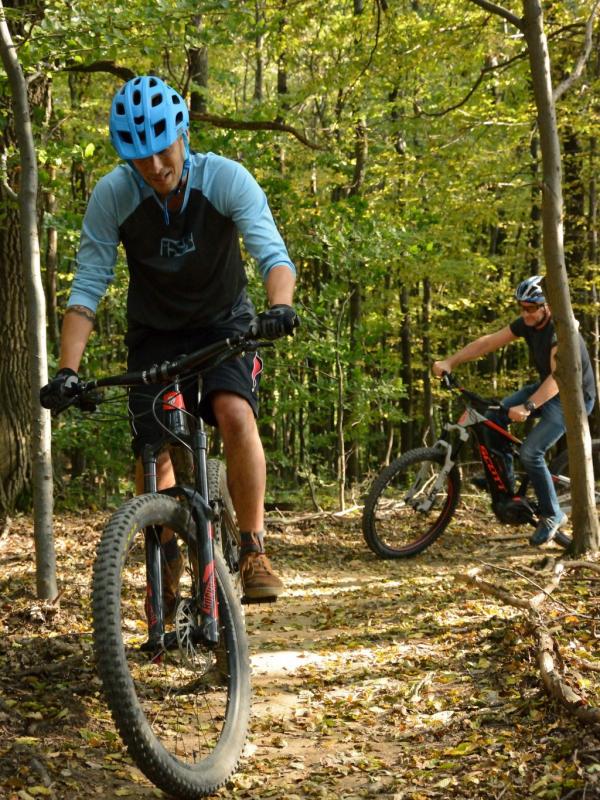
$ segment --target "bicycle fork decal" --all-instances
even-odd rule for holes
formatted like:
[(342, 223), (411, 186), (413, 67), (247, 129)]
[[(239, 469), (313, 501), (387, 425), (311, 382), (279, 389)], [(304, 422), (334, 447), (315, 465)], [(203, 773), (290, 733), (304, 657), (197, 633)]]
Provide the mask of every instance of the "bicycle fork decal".
[(219, 619), (215, 565), (213, 546), (213, 533), (212, 524), (208, 524), (208, 534), (206, 545), (203, 549), (203, 555), (210, 556), (200, 562), (204, 565), (201, 580), (201, 624), (203, 639), (210, 644), (217, 644), (219, 636), (218, 624)]
[(488, 471), (491, 475), (496, 485), (501, 491), (506, 492), (507, 488), (498, 471), (488, 450), (483, 444), (479, 444), (479, 450), (482, 458)]

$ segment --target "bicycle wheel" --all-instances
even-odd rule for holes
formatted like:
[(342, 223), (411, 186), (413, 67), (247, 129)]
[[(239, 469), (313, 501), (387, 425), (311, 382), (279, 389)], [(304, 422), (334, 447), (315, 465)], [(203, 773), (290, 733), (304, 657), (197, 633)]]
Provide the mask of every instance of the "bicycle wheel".
[[(600, 440), (592, 440), (592, 457), (594, 473), (595, 492), (596, 506), (600, 515)], [(549, 466), (550, 471), (553, 475), (569, 477), (568, 453), (565, 449), (553, 460)], [(557, 492), (557, 496), (562, 510), (570, 516), (572, 508), (572, 500), (570, 487), (562, 485), (558, 482), (555, 487)], [(565, 548), (570, 546), (572, 539), (571, 521), (569, 520), (566, 526), (558, 530), (554, 540)]]
[[(250, 706), (250, 674), (247, 641), (241, 609), (222, 556), (215, 550), (220, 626), (220, 640), (217, 652), (191, 642), (185, 634), (197, 620), (193, 570), (188, 550), (194, 543), (196, 530), (188, 508), (171, 497), (157, 494), (145, 494), (126, 502), (110, 519), (103, 533), (95, 562), (93, 582), (93, 622), (96, 657), (106, 699), (119, 732), (137, 766), (157, 786), (169, 794), (189, 800), (212, 793), (224, 783), (236, 769), (246, 738)], [(145, 528), (160, 532), (163, 526), (176, 532), (180, 550), (187, 558), (188, 567), (180, 583), (181, 596), (174, 623), (178, 645), (153, 657), (139, 648), (148, 637), (144, 606), (146, 587), (145, 558)]]
[(222, 461), (210, 458), (207, 462), (207, 474), (209, 498), (216, 512), (214, 523), (215, 533), (215, 539), (220, 546), (226, 562), (232, 575), (235, 587), (239, 595), (243, 594), (239, 572), (239, 551), (240, 539), (235, 512), (230, 494), (228, 489), (226, 468)]
[(445, 453), (435, 448), (422, 448), (407, 452), (382, 471), (373, 484), (365, 503), (362, 521), (363, 535), (368, 545), (375, 554), (382, 558), (403, 558), (416, 555), (431, 545), (441, 534), (448, 524), (456, 508), (460, 495), (460, 476), (457, 466), (453, 467), (440, 485), (435, 484), (445, 460)]

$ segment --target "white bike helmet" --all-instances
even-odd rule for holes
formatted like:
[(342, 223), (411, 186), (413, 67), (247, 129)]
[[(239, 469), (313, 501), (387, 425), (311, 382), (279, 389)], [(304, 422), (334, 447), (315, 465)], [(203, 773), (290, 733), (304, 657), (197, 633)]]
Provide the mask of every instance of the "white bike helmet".
[(535, 275), (523, 280), (517, 287), (515, 291), (515, 297), (518, 302), (525, 302), (538, 304), (542, 304), (546, 303), (543, 285), (544, 277), (539, 275)]

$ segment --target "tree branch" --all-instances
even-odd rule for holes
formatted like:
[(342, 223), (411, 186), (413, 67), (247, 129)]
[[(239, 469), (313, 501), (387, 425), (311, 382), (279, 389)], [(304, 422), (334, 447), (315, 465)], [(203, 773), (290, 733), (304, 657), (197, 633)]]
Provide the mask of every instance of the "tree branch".
[[(595, 724), (600, 724), (600, 709), (589, 705), (583, 696), (572, 688), (567, 682), (564, 675), (557, 667), (557, 662), (561, 660), (557, 644), (547, 626), (541, 618), (538, 609), (547, 598), (558, 586), (562, 576), (568, 568), (581, 569), (588, 567), (595, 569), (597, 564), (583, 561), (575, 562), (565, 562), (559, 561), (554, 564), (552, 579), (549, 584), (537, 595), (526, 600), (518, 597), (505, 589), (483, 580), (480, 576), (482, 567), (476, 567), (454, 577), (477, 587), (486, 594), (497, 598), (525, 612), (526, 619), (531, 627), (536, 640), (537, 659), (543, 684), (548, 694), (559, 702), (570, 712), (583, 721)], [(483, 569), (491, 569), (492, 565), (484, 565)], [(596, 664), (590, 664), (590, 668), (596, 669)]]
[(126, 82), (132, 78), (136, 77), (136, 73), (128, 68), (117, 65), (114, 61), (106, 60), (100, 60), (90, 64), (84, 65), (72, 65), (65, 67), (65, 71), (74, 72), (83, 72), (87, 73), (96, 72), (106, 72), (117, 76)]
[[(228, 117), (222, 117), (210, 114), (190, 111), (190, 118), (201, 122), (205, 122), (214, 126), (232, 130), (266, 130), (279, 131), (291, 134), (303, 144), (313, 150), (322, 150), (322, 146), (309, 140), (304, 134), (297, 129), (280, 121), (235, 120)], [(126, 82), (137, 75), (128, 68), (117, 65), (114, 61), (101, 60), (85, 65), (72, 65), (66, 68), (66, 71), (77, 72), (106, 72), (116, 75)]]
[(204, 122), (219, 127), (236, 130), (268, 130), (279, 131), (291, 134), (303, 144), (313, 150), (319, 150), (323, 149), (321, 145), (311, 141), (302, 133), (298, 129), (279, 121), (234, 120), (228, 117), (222, 117), (210, 114), (190, 111), (190, 118), (197, 121)]
[(472, 2), (485, 10), (489, 11), (494, 14), (502, 17), (512, 24), (520, 30), (523, 30), (523, 21), (518, 17), (503, 7), (487, 0), (470, 0)]
[(436, 117), (441, 117), (459, 108), (467, 103), (482, 82), (487, 73), (493, 72), (503, 69), (513, 63), (525, 57), (526, 51), (498, 64), (490, 65), (482, 68), (478, 77), (474, 84), (462, 100), (459, 101), (455, 104), (440, 111), (430, 112), (424, 111), (419, 107), (417, 111), (417, 116)]
[(553, 93), (553, 99), (555, 103), (567, 92), (580, 77), (588, 60), (592, 50), (593, 42), (593, 27), (594, 19), (600, 5), (600, 0), (596, 0), (586, 24), (585, 39), (585, 43), (584, 50), (580, 56), (571, 74), (560, 83)]

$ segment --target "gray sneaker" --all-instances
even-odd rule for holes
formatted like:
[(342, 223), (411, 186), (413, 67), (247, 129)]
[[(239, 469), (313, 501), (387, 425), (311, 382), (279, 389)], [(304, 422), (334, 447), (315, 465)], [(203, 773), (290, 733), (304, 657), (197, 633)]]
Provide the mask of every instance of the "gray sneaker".
[(535, 532), (529, 537), (529, 543), (534, 546), (539, 546), (551, 542), (554, 538), (559, 528), (564, 525), (567, 520), (567, 516), (562, 510), (555, 517), (545, 518), (541, 518)]

